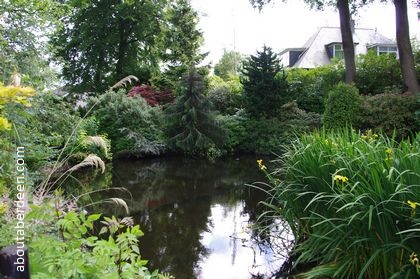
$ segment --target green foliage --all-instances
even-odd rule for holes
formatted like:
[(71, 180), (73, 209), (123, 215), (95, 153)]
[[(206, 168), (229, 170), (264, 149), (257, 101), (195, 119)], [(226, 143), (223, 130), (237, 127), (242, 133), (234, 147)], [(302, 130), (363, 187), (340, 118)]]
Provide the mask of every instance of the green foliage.
[(356, 87), (358, 88), (361, 94), (367, 94), (374, 95), (391, 91), (401, 92), (403, 87), (402, 77), (399, 62), (394, 56), (386, 55), (378, 55), (372, 51), (367, 54), (358, 56), (356, 61), (357, 69)]
[(238, 110), (235, 114), (231, 115), (220, 115), (216, 118), (219, 121), (222, 128), (225, 132), (226, 136), (226, 141), (223, 147), (227, 152), (231, 153), (237, 151), (241, 151), (242, 147), (247, 139), (247, 134), (248, 134), (246, 125), (249, 120), (243, 110)]
[(238, 75), (242, 69), (242, 63), (244, 59), (243, 55), (238, 52), (234, 51), (228, 51), (224, 50), (224, 54), (223, 55), (219, 61), (214, 67), (214, 73), (217, 77), (218, 76), (224, 80), (228, 80), (232, 78), (230, 77), (238, 76)]
[(55, 159), (61, 149), (70, 137), (69, 149), (76, 140), (70, 136), (76, 124), (81, 119), (73, 112), (72, 108), (59, 97), (53, 94), (46, 93), (42, 93), (32, 98), (30, 107), (26, 108), (19, 106), (10, 106), (6, 111), (7, 118), (11, 120), (14, 124), (16, 133), (16, 139), (11, 136), (10, 140), (18, 143), (26, 148), (25, 161), (28, 165), (29, 169), (35, 170), (47, 164), (51, 160)]
[[(101, 228), (103, 232), (109, 231), (108, 238), (101, 239), (91, 234), (94, 227), (94, 222), (100, 218), (101, 214), (86, 215), (82, 212), (78, 213), (71, 211), (62, 216), (56, 223), (54, 232), (59, 232), (61, 239), (53, 233), (39, 235), (30, 241), (31, 257), (31, 277), (36, 278), (125, 278), (167, 278), (156, 271), (152, 273), (145, 267), (146, 261), (142, 259), (140, 254), (138, 240), (143, 234), (138, 225), (134, 226), (132, 224), (126, 225), (115, 218), (107, 218), (102, 222), (107, 225)], [(114, 220), (117, 225), (117, 230), (113, 229), (108, 220)]]
[(361, 100), (357, 89), (353, 85), (349, 85), (341, 82), (336, 86), (329, 92), (328, 97), (326, 104), (326, 108), (323, 117), (323, 123), (326, 127), (331, 128), (339, 128), (347, 126), (354, 124), (357, 118), (358, 114), (360, 110)]
[(295, 100), (300, 108), (309, 112), (313, 112), (321, 114), (324, 112), (326, 99), (329, 91), (338, 83), (344, 80), (344, 68), (343, 63), (335, 60), (332, 64), (319, 67), (312, 69), (300, 69), (298, 68), (288, 69), (287, 74), (287, 79), (290, 85), (290, 96)]
[(361, 130), (372, 129), (376, 131), (381, 131), (385, 134), (390, 137), (394, 136), (398, 139), (410, 137), (420, 130), (420, 118), (416, 117), (415, 112), (420, 110), (420, 103), (417, 96), (408, 94), (380, 94), (375, 96), (364, 96), (362, 99), (361, 109), (358, 116), (355, 126)]
[(106, 90), (108, 84), (113, 84), (127, 75), (134, 75), (140, 78), (140, 82), (147, 83), (150, 78), (159, 74), (162, 65), (178, 74), (186, 70), (185, 67), (190, 63), (199, 60), (198, 50), (202, 40), (202, 35), (197, 29), (197, 14), (193, 11), (189, 2), (184, 0), (170, 1), (161, 0), (157, 1), (148, 0), (144, 1), (126, 1), (112, 0), (100, 1), (96, 0), (90, 2), (70, 1), (69, 5), (72, 13), (63, 19), (64, 23), (52, 39), (55, 57), (63, 62), (63, 77), (72, 91), (77, 92), (102, 92)]
[(205, 87), (203, 77), (191, 69), (189, 74), (185, 76), (181, 86), (182, 95), (178, 97), (175, 103), (167, 108), (166, 112), (167, 133), (169, 146), (175, 150), (179, 150), (187, 154), (194, 155), (204, 156), (211, 147), (216, 147), (221, 146), (223, 139), (223, 132), (215, 121), (215, 117), (208, 98), (204, 96)]
[(128, 156), (134, 156), (157, 155), (162, 153), (165, 149), (163, 142), (164, 137), (161, 124), (162, 112), (159, 107), (150, 107), (144, 99), (140, 97), (127, 97), (123, 89), (115, 93), (111, 90), (97, 98), (92, 98), (90, 101), (91, 105), (96, 104), (93, 113), (98, 125), (99, 134), (106, 135), (111, 142), (111, 150), (117, 156), (125, 155)]
[[(199, 53), (199, 49), (203, 42), (204, 41), (202, 32), (197, 27), (199, 15), (193, 8), (189, 0), (176, 0), (168, 2), (169, 6), (166, 10), (165, 16), (168, 20), (165, 22), (164, 43), (164, 50), (163, 60), (168, 63), (165, 75), (173, 82), (178, 82), (179, 78), (188, 72), (189, 67), (198, 63), (206, 56)], [(173, 89), (169, 87), (164, 88), (165, 89)]]
[(249, 112), (252, 117), (278, 117), (281, 105), (285, 103), (288, 92), (288, 84), (285, 73), (276, 54), (272, 50), (271, 48), (264, 46), (261, 52), (257, 51), (257, 56), (252, 55), (244, 62), (243, 71), (244, 78), (240, 82), (243, 84), (245, 105), (246, 111)]
[(418, 206), (420, 199), (420, 133), (413, 142), (405, 141), (398, 143), (368, 131), (364, 136), (353, 131), (343, 130), (339, 132), (316, 132), (312, 134), (305, 134), (288, 146), (287, 151), (281, 158), (282, 165), (277, 171), (280, 181), (271, 175), (271, 181), (274, 185), (270, 205), (273, 212), (267, 215), (286, 218), (294, 233), (296, 241), (295, 254), (297, 258), (295, 264), (304, 263), (313, 263), (316, 267), (301, 275), (306, 278), (416, 278), (416, 267), (414, 262), (410, 262), (410, 255), (419, 254), (420, 250), (419, 234), (420, 228), (420, 212)]
[(222, 127), (226, 131), (227, 139), (224, 148), (227, 152), (250, 152), (262, 154), (280, 153), (283, 151), (284, 145), (294, 138), (296, 134), (311, 130), (320, 126), (320, 115), (313, 113), (308, 113), (298, 108), (295, 102), (291, 102), (281, 106), (281, 118), (264, 119), (266, 118), (256, 119), (251, 117), (240, 110), (233, 115), (218, 116)]
[(50, 68), (46, 57), (47, 51), (47, 37), (58, 23), (58, 19), (63, 10), (61, 5), (58, 1), (46, 0), (30, 0), (26, 1), (14, 0), (0, 2), (0, 9), (2, 16), (0, 24), (0, 81), (9, 84), (13, 73), (18, 72), (22, 75), (22, 82), (39, 90), (42, 90), (52, 85), (57, 80), (56, 73)]
[(213, 76), (209, 78), (209, 87), (207, 95), (209, 99), (216, 109), (222, 114), (233, 114), (242, 107), (242, 85), (239, 80), (239, 77), (232, 77), (226, 81), (221, 78), (217, 76)]

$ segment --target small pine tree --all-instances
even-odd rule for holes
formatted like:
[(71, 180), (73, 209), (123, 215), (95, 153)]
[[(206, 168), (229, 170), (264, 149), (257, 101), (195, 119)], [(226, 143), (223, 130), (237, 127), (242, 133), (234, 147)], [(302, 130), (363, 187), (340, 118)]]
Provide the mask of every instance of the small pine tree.
[(166, 111), (167, 133), (169, 140), (169, 146), (176, 150), (180, 150), (189, 155), (204, 155), (212, 148), (223, 143), (223, 132), (216, 122), (211, 106), (210, 102), (203, 94), (205, 90), (204, 78), (192, 69), (185, 77), (181, 85), (181, 94), (173, 105), (169, 106)]
[(241, 80), (244, 90), (245, 109), (254, 117), (276, 117), (279, 115), (280, 107), (285, 103), (288, 90), (288, 83), (286, 79), (286, 75), (278, 58), (271, 48), (264, 46), (261, 52), (257, 51), (257, 56), (251, 55), (249, 59), (244, 62), (243, 71), (243, 77)]

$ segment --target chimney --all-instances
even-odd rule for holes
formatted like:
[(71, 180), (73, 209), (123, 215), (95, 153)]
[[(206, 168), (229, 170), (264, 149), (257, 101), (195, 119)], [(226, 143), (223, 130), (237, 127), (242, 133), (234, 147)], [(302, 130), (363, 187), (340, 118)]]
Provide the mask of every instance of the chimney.
[(355, 20), (353, 19), (350, 20), (350, 25), (352, 34), (356, 33), (355, 32)]

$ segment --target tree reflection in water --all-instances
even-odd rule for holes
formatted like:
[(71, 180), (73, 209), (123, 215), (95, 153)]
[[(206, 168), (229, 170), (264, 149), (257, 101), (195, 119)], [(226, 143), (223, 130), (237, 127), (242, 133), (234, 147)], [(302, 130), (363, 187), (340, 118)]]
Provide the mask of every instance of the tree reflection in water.
[[(265, 181), (256, 164), (256, 158), (248, 156), (234, 159), (222, 159), (213, 163), (197, 159), (179, 158), (165, 158), (131, 161), (118, 161), (113, 164), (112, 187), (126, 187), (131, 193), (131, 197), (121, 192), (106, 192), (107, 197), (119, 197), (127, 199), (131, 210), (130, 214), (140, 226), (145, 235), (140, 239), (142, 257), (149, 260), (149, 267), (173, 274), (177, 279), (206, 278), (249, 278), (252, 274), (268, 272), (268, 269), (278, 269), (281, 264), (267, 245), (260, 246), (256, 240), (257, 233), (249, 226), (254, 223), (258, 215), (258, 202), (266, 198), (263, 192), (244, 185), (257, 181)], [(120, 214), (114, 209), (107, 209), (106, 214)], [(269, 266), (275, 261), (274, 266)]]

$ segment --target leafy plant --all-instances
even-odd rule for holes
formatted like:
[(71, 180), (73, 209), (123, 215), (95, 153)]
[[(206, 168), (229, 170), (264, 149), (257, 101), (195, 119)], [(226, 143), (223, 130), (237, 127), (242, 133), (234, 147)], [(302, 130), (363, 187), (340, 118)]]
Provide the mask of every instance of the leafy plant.
[(309, 112), (313, 112), (321, 114), (325, 111), (325, 101), (328, 95), (328, 93), (335, 85), (344, 80), (344, 66), (342, 62), (338, 61), (333, 61), (331, 64), (311, 69), (305, 69), (293, 68), (287, 70), (287, 79), (290, 85), (289, 91), (290, 96), (297, 102), (299, 108), (303, 109)]
[(35, 90), (31, 88), (27, 87), (13, 86), (4, 86), (0, 81), (0, 130), (11, 130), (11, 125), (4, 115), (4, 106), (9, 103), (16, 103), (24, 105), (29, 107), (28, 97), (35, 95)]
[[(138, 244), (138, 240), (143, 234), (138, 225), (134, 226), (125, 222), (119, 222), (114, 218), (105, 218), (104, 223), (108, 226), (102, 227), (101, 233), (107, 232), (109, 227), (109, 235), (107, 239), (101, 239), (90, 234), (94, 228), (94, 222), (100, 218), (102, 214), (97, 214), (87, 215), (82, 212), (78, 213), (71, 211), (62, 216), (56, 224), (56, 229), (62, 237), (62, 240), (54, 234), (50, 234), (39, 236), (30, 242), (31, 254), (31, 274), (33, 278), (145, 278), (170, 278), (160, 274), (156, 271), (152, 273), (145, 267), (146, 261), (141, 258)], [(118, 224), (116, 229), (112, 229), (114, 225), (110, 225), (114, 219)]]
[(156, 155), (162, 153), (165, 148), (163, 143), (164, 137), (161, 121), (162, 116), (162, 112), (159, 107), (154, 108), (148, 105), (146, 101), (142, 98), (134, 98), (126, 96), (124, 90), (120, 90), (117, 92), (109, 91), (98, 98), (92, 98), (90, 101), (91, 105), (96, 103), (93, 114), (98, 124), (98, 132), (105, 135), (111, 140), (111, 149), (116, 156), (135, 156)]
[(285, 217), (293, 231), (297, 242), (294, 253), (296, 258), (295, 266), (301, 263), (312, 263), (315, 267), (300, 275), (306, 278), (415, 278), (418, 271), (413, 258), (420, 250), (419, 234), (420, 228), (420, 213), (417, 207), (420, 199), (420, 176), (417, 170), (420, 169), (420, 134), (412, 141), (397, 142), (369, 131), (362, 134), (347, 130), (329, 132), (323, 131), (303, 135), (286, 148), (286, 152), (279, 160), (281, 167), (272, 174), (267, 173), (273, 186), (271, 199), (268, 204), (272, 210), (271, 215)]
[(323, 123), (326, 127), (331, 128), (339, 128), (351, 125), (356, 121), (360, 108), (361, 100), (357, 89), (353, 85), (349, 85), (344, 83), (339, 83), (329, 92), (328, 97), (326, 104), (326, 108), (323, 117)]
[(382, 93), (386, 93), (393, 90), (399, 93), (402, 91), (403, 85), (401, 71), (399, 63), (395, 56), (385, 55), (378, 55), (372, 51), (366, 54), (358, 56), (356, 61), (357, 67), (357, 71), (356, 86), (359, 90), (361, 94), (367, 94), (374, 95)]
[(127, 96), (132, 97), (140, 96), (141, 97), (145, 99), (147, 103), (151, 106), (164, 105), (173, 102), (174, 98), (174, 97), (170, 91), (158, 91), (153, 89), (151, 85), (142, 85), (131, 88), (127, 94)]
[(414, 136), (416, 132), (420, 131), (420, 118), (416, 116), (416, 111), (420, 111), (420, 103), (417, 96), (409, 94), (379, 94), (374, 96), (362, 96), (361, 108), (355, 124), (356, 127), (363, 130), (372, 129), (377, 132), (381, 131), (389, 137), (395, 136), (394, 137), (399, 140)]
[(226, 81), (221, 78), (217, 76), (213, 76), (209, 78), (209, 87), (207, 95), (212, 104), (214, 105), (216, 110), (223, 114), (234, 114), (238, 110), (243, 107), (242, 85), (239, 80), (239, 77), (232, 77)]

